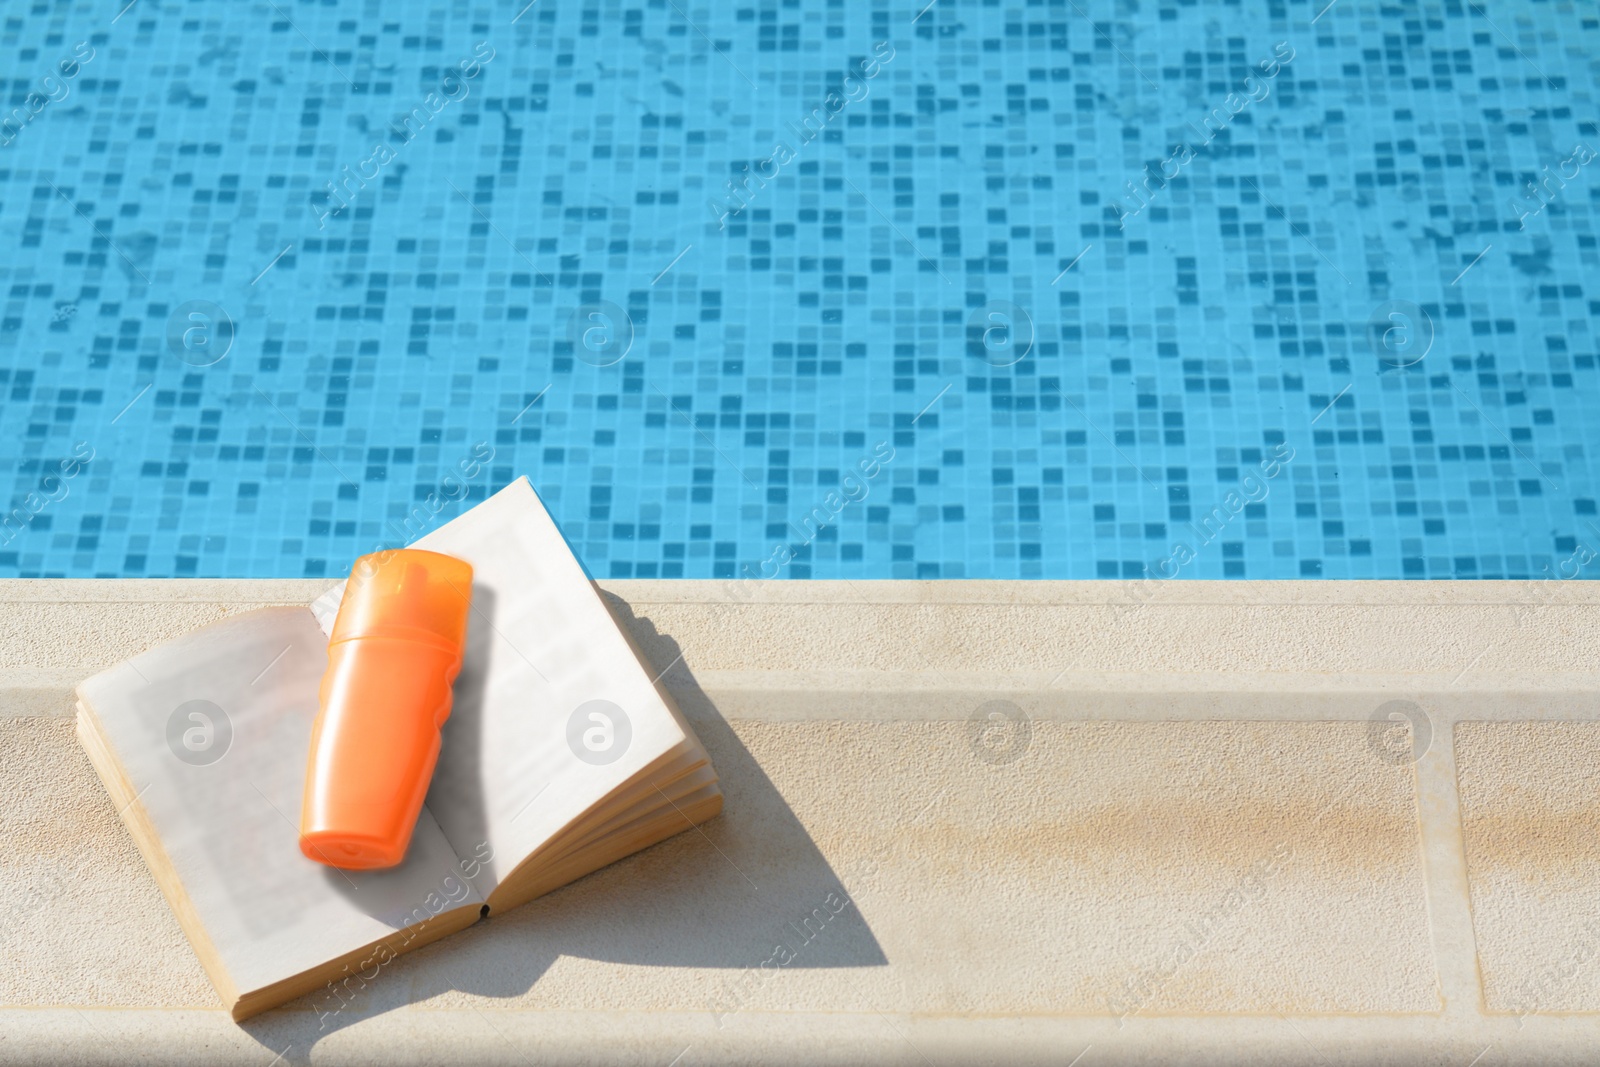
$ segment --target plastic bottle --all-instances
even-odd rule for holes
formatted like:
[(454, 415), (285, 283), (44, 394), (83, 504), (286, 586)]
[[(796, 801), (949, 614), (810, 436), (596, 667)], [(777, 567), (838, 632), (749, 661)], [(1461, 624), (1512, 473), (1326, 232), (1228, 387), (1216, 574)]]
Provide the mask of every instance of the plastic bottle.
[(347, 583), (329, 642), (329, 663), (319, 691), (320, 709), (312, 730), (299, 839), (301, 851), (313, 861), (344, 869), (372, 869), (396, 866), (403, 860), (434, 771), (441, 746), (441, 727), (451, 712), (453, 682), (462, 664), (471, 595), (472, 567), (460, 559), (424, 550), (404, 549), (375, 553), (358, 560)]

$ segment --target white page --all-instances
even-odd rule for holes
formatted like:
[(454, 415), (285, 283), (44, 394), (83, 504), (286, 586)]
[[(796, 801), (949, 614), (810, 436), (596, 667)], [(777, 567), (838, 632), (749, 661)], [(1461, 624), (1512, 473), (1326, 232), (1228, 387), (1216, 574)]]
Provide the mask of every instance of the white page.
[[(466, 660), (456, 685), (453, 712), (444, 727), (441, 756), (427, 804), (461, 858), (493, 852), (476, 884), (485, 895), (521, 861), (600, 799), (686, 738), (684, 733), (525, 477), (410, 546), (457, 556), (474, 566), (474, 589)], [(590, 701), (606, 701), (622, 709), (632, 733), (625, 747), (614, 729), (609, 748), (590, 757), (614, 756), (612, 763), (596, 764), (580, 759), (569, 744), (568, 726), (574, 712)], [(312, 604), (325, 632), (330, 630), (344, 588), (341, 583)], [(602, 730), (599, 723), (583, 718), (584, 728)], [(604, 749), (603, 732), (590, 735)]]
[(420, 817), (404, 864), (386, 871), (341, 872), (304, 858), (297, 843), (311, 727), (318, 709), (318, 687), (327, 662), (326, 638), (306, 608), (266, 608), (216, 623), (142, 654), (83, 683), (81, 689), (203, 925), (241, 994), (261, 988), (379, 940), (431, 913), (483, 901), (457, 870), (458, 858), (426, 808)]

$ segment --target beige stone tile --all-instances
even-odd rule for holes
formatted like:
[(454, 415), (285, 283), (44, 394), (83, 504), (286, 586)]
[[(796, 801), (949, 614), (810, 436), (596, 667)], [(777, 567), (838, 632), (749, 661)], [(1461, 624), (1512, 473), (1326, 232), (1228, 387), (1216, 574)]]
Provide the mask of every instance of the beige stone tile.
[[(1032, 723), (1032, 742), (1015, 762), (994, 765), (978, 758), (966, 722), (742, 722), (706, 738), (727, 789), (726, 814), (704, 828), (504, 917), (474, 935), (449, 972), (480, 975), (478, 987), (417, 986), (415, 992), (451, 1005), (473, 991), (539, 1010), (594, 1008), (741, 1011), (898, 1011), (935, 1014), (1075, 1014), (1427, 1012), (1439, 1010), (1410, 769), (1372, 760), (1363, 723)], [(832, 890), (856, 903), (809, 938), (798, 928)], [(782, 943), (795, 954), (791, 963), (761, 967)]]
[(1600, 1012), (1600, 770), (1600, 722), (1539, 722), (1466, 722), (1455, 725), (1455, 745), (1471, 903), (1485, 1003), (1490, 1012)]

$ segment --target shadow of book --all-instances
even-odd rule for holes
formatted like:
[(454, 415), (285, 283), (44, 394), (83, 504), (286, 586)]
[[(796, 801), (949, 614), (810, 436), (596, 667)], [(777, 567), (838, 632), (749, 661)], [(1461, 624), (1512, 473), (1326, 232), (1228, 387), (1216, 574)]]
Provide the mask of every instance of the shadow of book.
[[(317, 1040), (355, 1022), (454, 991), (497, 999), (528, 995), (560, 956), (637, 966), (715, 970), (704, 981), (703, 1009), (722, 1015), (738, 1013), (772, 974), (784, 971), (885, 966), (888, 959), (852, 899), (851, 873), (835, 871), (769, 777), (696, 681), (678, 643), (615, 596), (604, 594), (608, 605), (658, 679), (691, 722), (720, 777), (726, 803), (722, 815), (511, 911), (395, 961), (343, 998), (315, 993), (241, 1025), (273, 1052), (292, 1046), (284, 1061), (301, 1063)], [(463, 700), (472, 701), (471, 679), (464, 676)]]

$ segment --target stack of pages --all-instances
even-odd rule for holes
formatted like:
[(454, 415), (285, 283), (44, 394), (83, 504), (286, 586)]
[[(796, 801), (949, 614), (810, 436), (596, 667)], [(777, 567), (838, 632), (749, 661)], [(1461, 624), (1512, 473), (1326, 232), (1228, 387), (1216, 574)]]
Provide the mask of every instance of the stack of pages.
[(414, 545), (467, 560), (475, 570), (468, 647), (433, 782), (403, 865), (384, 871), (340, 871), (306, 860), (296, 846), (309, 740), (341, 585), (308, 607), (268, 608), (234, 616), (139, 655), (84, 682), (78, 689), (78, 736), (211, 979), (238, 1021), (375, 965), (565, 884), (716, 815), (723, 803), (715, 772), (689, 725), (657, 686), (528, 483), (522, 478)]

